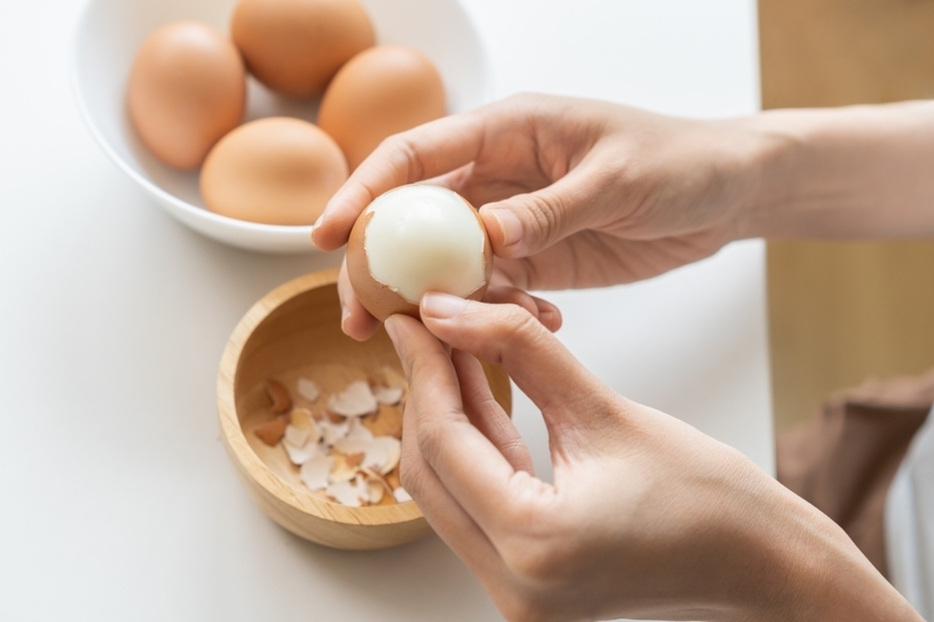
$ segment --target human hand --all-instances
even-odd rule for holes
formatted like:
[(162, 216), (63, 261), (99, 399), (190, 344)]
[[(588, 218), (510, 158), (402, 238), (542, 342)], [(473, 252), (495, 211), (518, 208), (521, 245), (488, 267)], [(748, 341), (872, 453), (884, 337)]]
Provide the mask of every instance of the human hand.
[[(492, 305), (429, 293), (421, 302), (422, 323), (406, 316), (393, 316), (385, 323), (408, 376), (410, 391), (404, 414), (402, 481), (436, 531), (478, 577), (508, 620), (569, 620), (626, 617), (676, 619), (771, 620), (921, 620), (834, 523), (766, 475), (741, 454), (673, 418), (620, 397), (589, 373), (530, 313), (514, 305)], [(477, 359), (500, 364), (540, 409), (548, 429), (554, 479), (553, 485), (535, 478), (529, 452), (508, 416), (495, 402)]]
[[(755, 133), (726, 122), (704, 122), (673, 119), (609, 103), (525, 94), (472, 111), (442, 119), (387, 139), (354, 173), (330, 203), (313, 231), (313, 242), (324, 250), (333, 250), (344, 244), (357, 217), (375, 197), (396, 186), (427, 180), (454, 189), (479, 209), (496, 257), (494, 283), (533, 290), (602, 286), (644, 279), (707, 256), (738, 235), (736, 221), (742, 199), (755, 182), (753, 164), (759, 143)], [(368, 338), (379, 325), (356, 300), (345, 274), (340, 294), (348, 316), (343, 330), (358, 339)]]

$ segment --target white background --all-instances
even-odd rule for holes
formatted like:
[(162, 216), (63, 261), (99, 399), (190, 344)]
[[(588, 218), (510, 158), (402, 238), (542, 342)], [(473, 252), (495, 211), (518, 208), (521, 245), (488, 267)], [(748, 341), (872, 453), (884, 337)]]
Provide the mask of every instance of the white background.
[[(337, 256), (273, 257), (228, 248), (191, 232), (151, 204), (91, 140), (79, 121), (68, 86), (67, 53), (81, 0), (0, 1), (0, 528), (0, 620), (32, 620), (500, 620), (478, 583), (435, 536), (391, 551), (347, 554), (303, 542), (267, 520), (240, 488), (218, 438), (214, 394), (218, 358), (233, 327), (249, 306), (268, 290), (299, 274), (337, 264)], [(771, 472), (773, 458), (766, 344), (763, 246), (756, 241), (735, 245), (702, 263), (636, 286), (551, 296), (566, 312), (562, 340), (618, 392), (682, 418), (738, 448)], [(751, 0), (466, 0), (490, 53), (498, 97), (527, 89), (610, 99), (673, 114), (708, 117), (750, 114), (758, 108), (755, 2)], [(533, 407), (519, 396), (514, 417), (532, 447), (539, 468), (547, 471), (547, 441)]]

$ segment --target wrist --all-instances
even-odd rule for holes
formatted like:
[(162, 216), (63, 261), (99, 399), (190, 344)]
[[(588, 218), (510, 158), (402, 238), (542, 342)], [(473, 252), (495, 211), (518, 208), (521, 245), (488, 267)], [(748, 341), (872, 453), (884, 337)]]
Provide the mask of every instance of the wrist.
[(794, 137), (775, 129), (773, 120), (765, 118), (768, 112), (758, 116), (714, 122), (722, 134), (719, 143), (725, 147), (725, 157), (719, 157), (723, 177), (729, 180), (728, 189), (721, 197), (725, 204), (728, 221), (728, 237), (733, 240), (768, 236), (768, 223), (775, 206), (786, 204), (790, 197), (791, 187), (787, 182), (790, 175), (789, 165), (794, 163), (798, 142)]
[(736, 207), (737, 238), (774, 237), (779, 227), (776, 221), (788, 211), (788, 206), (801, 202), (801, 163), (807, 148), (807, 137), (789, 127), (793, 125), (783, 111), (762, 113), (757, 116), (735, 120), (737, 129), (747, 134), (744, 172), (747, 191)]
[(766, 571), (749, 590), (749, 597), (740, 609), (744, 612), (743, 619), (766, 621), (820, 620), (824, 622), (853, 622), (883, 620), (922, 622), (921, 618), (905, 600), (867, 560), (840, 527), (811, 505), (783, 489), (780, 494), (782, 508), (780, 518), (758, 534), (756, 549)]

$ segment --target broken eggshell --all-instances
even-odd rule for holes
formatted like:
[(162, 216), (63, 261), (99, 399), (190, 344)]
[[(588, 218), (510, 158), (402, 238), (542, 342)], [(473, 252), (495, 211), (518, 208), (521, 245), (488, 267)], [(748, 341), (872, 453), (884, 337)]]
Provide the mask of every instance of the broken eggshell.
[[(331, 441), (350, 435), (350, 421), (331, 422), (324, 414), (328, 397), (356, 378), (385, 386), (405, 386), (397, 356), (384, 330), (365, 343), (354, 341), (340, 332), (340, 306), (336, 288), (338, 269), (305, 275), (268, 293), (250, 309), (231, 334), (218, 372), (218, 410), (222, 441), (243, 484), (261, 508), (272, 520), (299, 537), (327, 546), (354, 550), (384, 548), (410, 542), (431, 531), (415, 502), (395, 503), (394, 489), (400, 485), (395, 473), (389, 475), (380, 504), (349, 508), (326, 497), (327, 478), (336, 459), (326, 453), (332, 449), (319, 445), (319, 452), (298, 468), (292, 463), (282, 447), (269, 447), (255, 436), (252, 431), (275, 416), (263, 387), (266, 379), (273, 376), (288, 383), (299, 408), (310, 408), (323, 436), (326, 429)], [(507, 412), (510, 408), (510, 383), (501, 368), (487, 368), (493, 394)], [(316, 380), (322, 392), (314, 408), (297, 393), (295, 382), (299, 376)], [(384, 434), (399, 434), (398, 422), (388, 412), (362, 422)], [(346, 366), (359, 371), (352, 375), (335, 374), (333, 379), (318, 378), (309, 370), (324, 365)], [(369, 481), (383, 482), (361, 468), (367, 481), (366, 496), (370, 498)], [(292, 424), (301, 421), (297, 408), (292, 410)]]
[(375, 199), (357, 219), (350, 236), (346, 255), (348, 275), (359, 301), (375, 317), (382, 322), (396, 312), (419, 318), (418, 302), (427, 291), (437, 291), (475, 300), (482, 298), (488, 286), (493, 266), (491, 245), (483, 224), (475, 208), (457, 193), (442, 187), (427, 185), (407, 185), (392, 190)]
[(329, 398), (327, 408), (330, 413), (344, 417), (359, 417), (378, 412), (379, 404), (368, 383), (364, 381), (355, 381), (350, 383), (344, 391), (334, 394)]

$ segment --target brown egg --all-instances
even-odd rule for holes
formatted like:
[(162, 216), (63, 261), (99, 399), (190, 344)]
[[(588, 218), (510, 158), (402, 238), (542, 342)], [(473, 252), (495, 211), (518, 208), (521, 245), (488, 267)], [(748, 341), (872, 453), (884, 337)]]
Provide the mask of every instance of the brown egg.
[(426, 185), (407, 185), (392, 190), (375, 199), (358, 218), (351, 232), (346, 255), (348, 275), (355, 292), (362, 305), (381, 322), (396, 312), (419, 317), (418, 302), (427, 291), (438, 291), (476, 300), (481, 299), (487, 288), (493, 268), (492, 252), (488, 236), (476, 210), (457, 193), (441, 187)]
[(244, 56), (249, 71), (259, 80), (271, 89), (292, 97), (308, 97), (320, 95), (340, 67), (352, 57), (375, 43), (374, 30), (365, 9), (355, 0), (240, 0), (234, 11), (231, 27), (233, 41)]
[(210, 152), (201, 171), (200, 188), (206, 206), (213, 212), (246, 221), (282, 225), (311, 225), (320, 216), (327, 202), (348, 177), (347, 165), (337, 144), (315, 125), (299, 119), (280, 117), (272, 117), (249, 122), (229, 133)]
[(228, 39), (212, 28), (195, 22), (177, 22), (160, 28), (147, 38), (140, 48), (131, 68), (127, 94), (128, 111), (132, 125), (144, 144), (160, 160), (173, 167), (186, 170), (200, 166), (211, 147), (223, 136), (240, 123), (244, 112), (246, 97), (245, 69), (238, 51)]
[(329, 86), (322, 101), (318, 118), (318, 125), (332, 136), (342, 148), (353, 171), (386, 137), (443, 116), (446, 110), (444, 89), (440, 74), (428, 58), (416, 50), (402, 46), (377, 46), (359, 54), (342, 67)]

